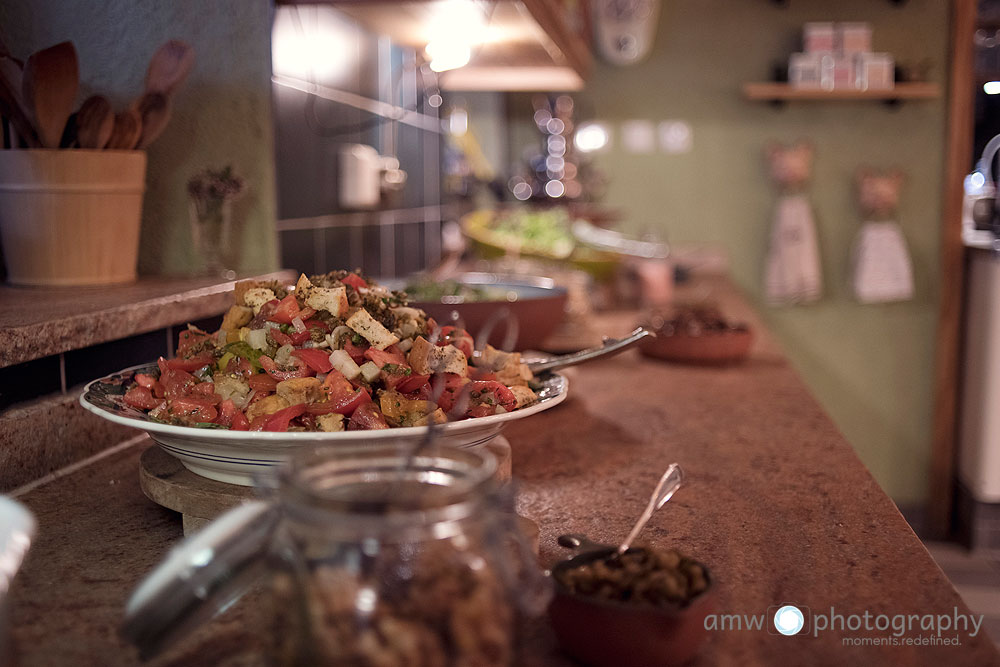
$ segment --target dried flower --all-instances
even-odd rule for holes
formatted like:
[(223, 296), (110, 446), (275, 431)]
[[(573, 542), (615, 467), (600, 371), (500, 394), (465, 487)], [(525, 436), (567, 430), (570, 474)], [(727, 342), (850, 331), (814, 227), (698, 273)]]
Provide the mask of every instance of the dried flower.
[(192, 177), (188, 182), (188, 191), (191, 197), (200, 202), (205, 203), (211, 200), (222, 201), (233, 200), (244, 194), (246, 187), (245, 179), (234, 174), (231, 166), (227, 166), (219, 170), (214, 170), (210, 168), (206, 168)]

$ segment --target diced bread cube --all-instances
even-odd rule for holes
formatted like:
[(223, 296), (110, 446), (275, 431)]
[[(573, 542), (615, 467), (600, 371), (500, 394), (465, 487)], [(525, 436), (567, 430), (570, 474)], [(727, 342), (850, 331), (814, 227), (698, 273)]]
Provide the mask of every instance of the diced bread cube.
[(237, 305), (232, 305), (224, 317), (220, 328), (227, 331), (237, 330), (249, 323), (252, 319), (254, 314), (252, 307)]
[(330, 413), (317, 416), (316, 419), (316, 423), (320, 430), (325, 432), (342, 431), (344, 430), (344, 416), (337, 413)]
[(399, 338), (385, 328), (381, 323), (375, 320), (364, 308), (360, 308), (346, 320), (346, 325), (354, 331), (369, 341), (372, 347), (382, 350), (398, 342)]
[(318, 311), (324, 310), (338, 317), (346, 313), (349, 306), (345, 287), (341, 286), (331, 288), (314, 286), (306, 275), (302, 273), (296, 285), (296, 293), (305, 305)]
[(276, 389), (276, 394), (288, 402), (288, 406), (312, 402), (320, 398), (321, 390), (321, 383), (319, 379), (315, 377), (309, 377), (305, 378), (295, 378), (284, 380), (278, 383)]
[(273, 394), (258, 401), (249, 406), (246, 411), (246, 418), (250, 421), (259, 416), (275, 413), (280, 410), (289, 407), (288, 401), (284, 398), (276, 394)]
[(516, 408), (521, 408), (534, 403), (538, 400), (537, 396), (533, 390), (526, 386), (512, 386), (508, 388), (514, 395), (517, 401)]
[(274, 293), (271, 289), (260, 287), (252, 287), (243, 293), (243, 300), (245, 305), (253, 309), (254, 314), (259, 313), (261, 306), (268, 302), (277, 299)]
[(412, 368), (414, 373), (420, 375), (426, 375), (432, 372), (430, 365), (430, 354), (434, 347), (424, 337), (418, 336), (413, 342), (407, 358), (408, 363)]
[(453, 373), (464, 376), (468, 374), (468, 363), (464, 353), (453, 345), (436, 346), (431, 352), (430, 350), (428, 362), (432, 371), (437, 372)]
[(441, 408), (437, 408), (435, 411), (428, 415), (422, 417), (414, 422), (413, 426), (423, 426), (428, 424), (431, 419), (436, 424), (446, 423), (448, 420), (446, 413)]

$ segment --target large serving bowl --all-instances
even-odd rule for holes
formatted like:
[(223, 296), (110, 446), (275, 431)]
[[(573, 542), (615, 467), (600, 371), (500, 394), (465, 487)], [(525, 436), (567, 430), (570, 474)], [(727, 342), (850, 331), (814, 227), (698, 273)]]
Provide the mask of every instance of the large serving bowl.
[[(167, 452), (179, 459), (184, 466), (196, 474), (218, 481), (245, 486), (253, 486), (253, 476), (264, 468), (282, 464), (296, 449), (312, 444), (325, 443), (356, 445), (395, 443), (401, 447), (418, 445), (427, 434), (427, 427), (410, 427), (368, 431), (314, 432), (257, 432), (178, 426), (153, 421), (147, 414), (124, 403), (124, 393), (137, 373), (156, 374), (156, 363), (136, 366), (90, 382), (79, 399), (83, 407), (101, 417), (116, 423), (144, 430)], [(555, 406), (565, 399), (568, 391), (568, 382), (564, 376), (553, 372), (542, 378), (543, 387), (538, 391), (539, 401), (534, 405), (504, 414), (468, 419), (441, 425), (436, 435), (438, 444), (463, 448), (479, 448), (493, 440), (510, 421), (522, 419)]]
[(526, 240), (518, 244), (512, 243), (510, 239), (496, 233), (491, 226), (499, 211), (484, 209), (466, 214), (461, 221), (462, 231), (471, 241), (481, 256), (487, 259), (493, 259), (513, 254), (514, 255), (558, 262), (585, 271), (598, 280), (606, 280), (612, 278), (621, 260), (621, 256), (610, 252), (598, 250), (577, 244), (572, 247), (558, 250)]
[(488, 341), (497, 348), (509, 349), (505, 344), (510, 319), (516, 320), (516, 337), (510, 350), (538, 349), (563, 320), (568, 290), (555, 284), (551, 278), (472, 272), (458, 275), (453, 279), (458, 283), (486, 290), (493, 298), (481, 300), (471, 300), (453, 297), (444, 297), (437, 301), (410, 300), (409, 305), (424, 310), (441, 325), (453, 322), (453, 313), (457, 313), (462, 325), (475, 337), (493, 320), (497, 320)]

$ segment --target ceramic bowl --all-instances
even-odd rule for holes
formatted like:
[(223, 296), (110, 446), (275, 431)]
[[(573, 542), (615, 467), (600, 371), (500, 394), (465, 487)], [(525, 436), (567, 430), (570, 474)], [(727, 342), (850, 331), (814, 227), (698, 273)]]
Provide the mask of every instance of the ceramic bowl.
[[(704, 620), (715, 608), (712, 580), (705, 569), (709, 587), (685, 606), (656, 607), (605, 600), (581, 595), (569, 591), (553, 576), (555, 592), (549, 608), (549, 617), (558, 641), (565, 652), (585, 664), (594, 667), (639, 667), (680, 665), (691, 659), (707, 636)], [(552, 575), (608, 556), (615, 552), (615, 547), (593, 543), (576, 536), (563, 536), (559, 543), (568, 546), (567, 537), (574, 539), (579, 546), (579, 554), (552, 567)]]
[[(499, 348), (518, 350), (539, 349), (544, 341), (552, 334), (563, 320), (568, 290), (555, 284), (550, 278), (473, 272), (459, 275), (454, 279), (469, 286), (486, 288), (494, 292), (502, 292), (506, 298), (480, 301), (410, 301), (409, 305), (424, 310), (440, 324), (446, 324), (452, 321), (452, 312), (457, 313), (465, 328), (475, 337), (492, 319), (505, 320), (509, 317), (517, 321), (517, 335), (510, 346), (504, 345), (507, 329), (505, 321), (497, 321), (488, 342)], [(507, 315), (498, 315), (505, 310)]]

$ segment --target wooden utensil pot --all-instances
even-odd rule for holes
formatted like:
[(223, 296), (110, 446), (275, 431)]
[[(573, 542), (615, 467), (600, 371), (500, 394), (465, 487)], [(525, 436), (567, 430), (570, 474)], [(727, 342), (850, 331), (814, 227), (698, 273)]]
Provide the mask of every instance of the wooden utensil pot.
[(57, 150), (0, 150), (0, 230), (9, 282), (22, 285), (49, 286), (98, 285), (135, 281), (143, 194), (145, 189), (146, 155), (143, 151)]

